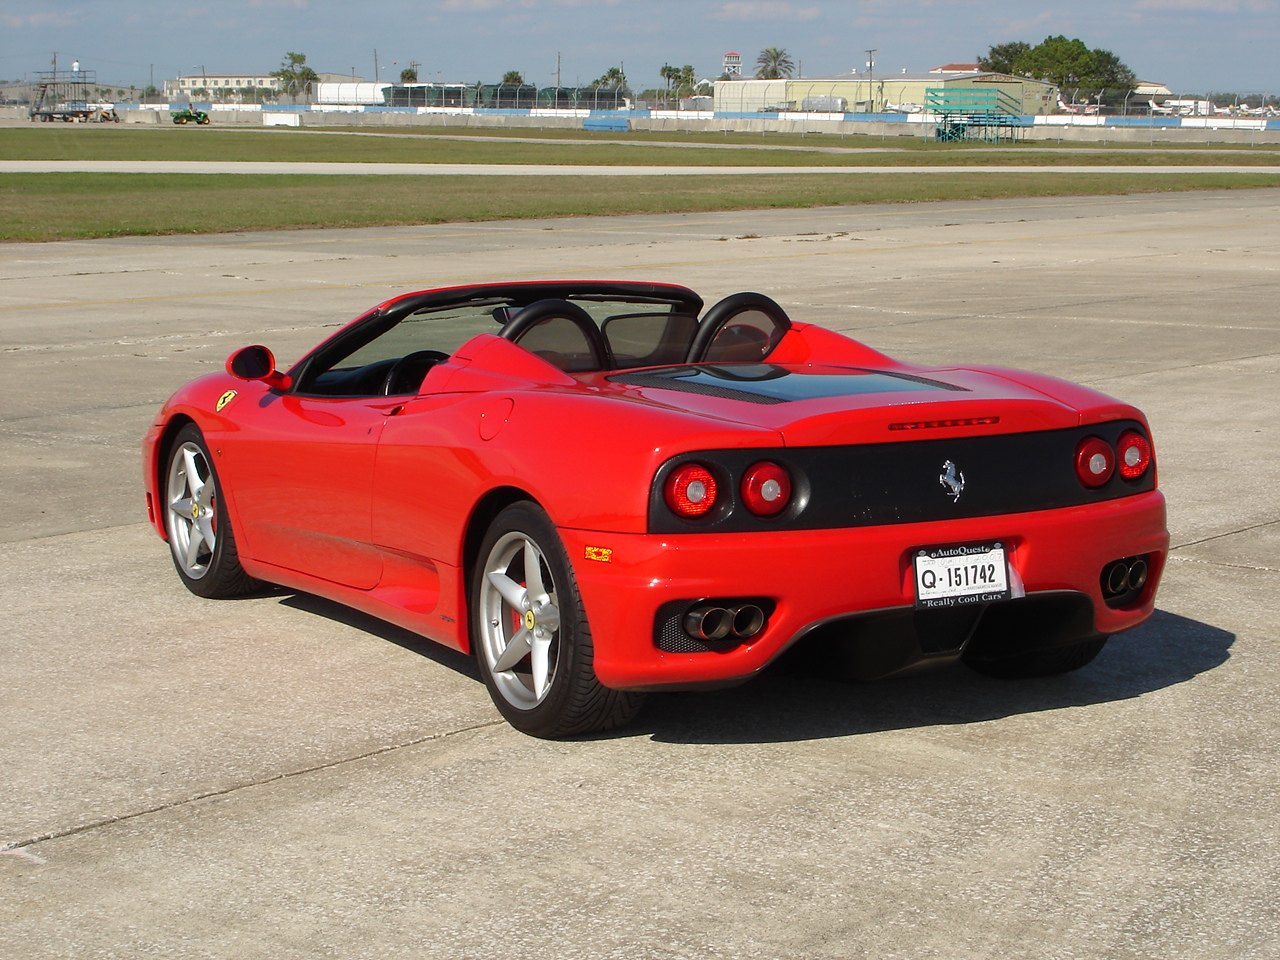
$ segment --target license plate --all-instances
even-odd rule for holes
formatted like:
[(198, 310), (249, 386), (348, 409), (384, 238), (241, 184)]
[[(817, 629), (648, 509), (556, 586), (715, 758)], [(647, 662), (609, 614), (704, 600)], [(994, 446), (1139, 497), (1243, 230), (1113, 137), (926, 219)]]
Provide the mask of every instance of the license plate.
[(916, 608), (937, 608), (998, 601), (1010, 598), (1006, 553), (1002, 543), (924, 548), (917, 551), (914, 558)]

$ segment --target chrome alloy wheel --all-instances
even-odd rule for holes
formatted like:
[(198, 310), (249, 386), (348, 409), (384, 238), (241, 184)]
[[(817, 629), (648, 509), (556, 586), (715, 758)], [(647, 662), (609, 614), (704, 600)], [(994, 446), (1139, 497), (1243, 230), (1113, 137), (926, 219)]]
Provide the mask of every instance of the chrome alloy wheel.
[(540, 704), (551, 690), (559, 658), (560, 613), (556, 595), (556, 586), (545, 557), (539, 545), (522, 532), (512, 531), (497, 539), (486, 558), (479, 589), (479, 622), (481, 652), (498, 692), (514, 708), (529, 710)]
[(166, 527), (175, 562), (183, 573), (192, 580), (199, 580), (208, 573), (217, 542), (217, 495), (211, 467), (202, 448), (194, 442), (186, 441), (171, 455), (168, 479), (165, 489), (167, 493)]

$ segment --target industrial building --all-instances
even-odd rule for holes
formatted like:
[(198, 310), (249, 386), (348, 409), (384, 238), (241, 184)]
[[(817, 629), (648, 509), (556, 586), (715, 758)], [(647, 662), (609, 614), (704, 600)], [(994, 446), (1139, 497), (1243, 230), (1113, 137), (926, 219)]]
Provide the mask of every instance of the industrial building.
[(811, 78), (770, 80), (739, 78), (717, 80), (714, 85), (713, 108), (717, 113), (751, 114), (772, 112), (857, 113), (875, 114), (881, 113), (920, 112), (929, 99), (929, 90), (953, 92), (977, 88), (998, 91), (1001, 100), (1019, 105), (1022, 116), (1046, 115), (1052, 113), (1058, 101), (1058, 88), (1047, 82), (1004, 74), (972, 71), (932, 72), (889, 74), (884, 76), (868, 73)]

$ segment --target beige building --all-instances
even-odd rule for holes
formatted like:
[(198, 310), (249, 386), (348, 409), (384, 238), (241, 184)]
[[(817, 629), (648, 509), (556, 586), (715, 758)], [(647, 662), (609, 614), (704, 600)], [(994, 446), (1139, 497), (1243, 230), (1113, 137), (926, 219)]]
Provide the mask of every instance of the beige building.
[(714, 86), (714, 110), (718, 113), (755, 113), (777, 111), (793, 111), (827, 113), (863, 113), (918, 112), (924, 107), (929, 89), (944, 88), (947, 92), (971, 88), (994, 89), (1021, 106), (1022, 115), (1044, 115), (1052, 112), (1058, 101), (1058, 90), (1054, 85), (1041, 81), (995, 73), (934, 71), (930, 73), (874, 75), (864, 74), (781, 80), (733, 79), (717, 81)]
[(253, 91), (269, 90), (273, 96), (280, 90), (280, 82), (276, 77), (268, 75), (234, 74), (229, 75), (203, 73), (164, 81), (163, 90), (165, 97), (171, 100), (187, 100), (193, 97), (204, 99), (233, 100), (253, 97)]

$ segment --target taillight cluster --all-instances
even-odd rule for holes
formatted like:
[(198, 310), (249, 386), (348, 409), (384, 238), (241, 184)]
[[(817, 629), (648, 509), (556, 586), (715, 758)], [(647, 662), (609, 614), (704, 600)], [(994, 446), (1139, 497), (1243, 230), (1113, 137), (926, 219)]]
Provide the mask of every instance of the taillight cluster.
[[(695, 519), (706, 516), (716, 508), (722, 496), (722, 489), (712, 469), (698, 462), (689, 462), (676, 467), (667, 478), (662, 489), (666, 506), (677, 516), (686, 519)], [(760, 461), (745, 469), (738, 485), (740, 501), (751, 513), (761, 517), (770, 517), (783, 513), (793, 500), (793, 485), (791, 476), (786, 468), (772, 461)]]
[(673, 471), (664, 485), (664, 498), (669, 508), (680, 517), (693, 518), (704, 516), (712, 510), (716, 503), (718, 491), (718, 485), (714, 475), (707, 467), (697, 463), (687, 463)]
[(1133, 430), (1126, 430), (1114, 445), (1097, 436), (1088, 436), (1077, 445), (1074, 464), (1077, 476), (1084, 486), (1093, 489), (1099, 488), (1108, 483), (1117, 471), (1124, 480), (1136, 480), (1142, 477), (1150, 467), (1152, 456), (1150, 442), (1141, 434)]

